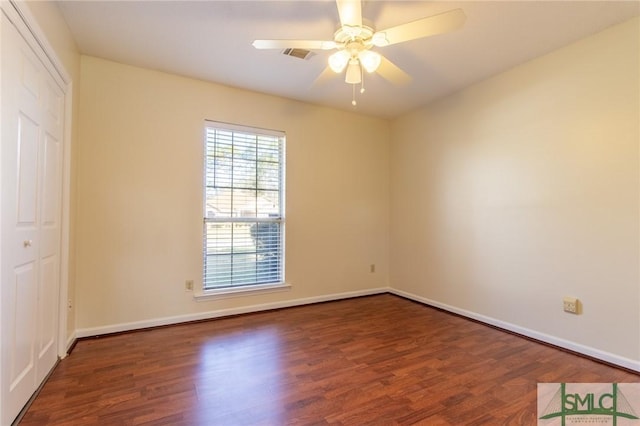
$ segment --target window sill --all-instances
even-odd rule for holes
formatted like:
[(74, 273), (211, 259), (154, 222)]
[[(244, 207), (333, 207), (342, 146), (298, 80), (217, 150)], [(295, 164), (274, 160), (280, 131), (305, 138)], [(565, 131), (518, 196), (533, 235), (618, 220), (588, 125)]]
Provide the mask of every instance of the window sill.
[(254, 285), (231, 288), (227, 288), (212, 290), (202, 290), (194, 294), (194, 299), (199, 302), (202, 301), (216, 300), (220, 299), (244, 296), (276, 292), (291, 290), (291, 285), (287, 283), (274, 283), (276, 284)]

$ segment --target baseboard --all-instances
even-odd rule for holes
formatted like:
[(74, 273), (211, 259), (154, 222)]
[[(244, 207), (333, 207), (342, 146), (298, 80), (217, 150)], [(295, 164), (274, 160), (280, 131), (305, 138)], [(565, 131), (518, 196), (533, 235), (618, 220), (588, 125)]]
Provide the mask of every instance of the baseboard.
[(611, 364), (619, 366), (636, 372), (640, 372), (640, 361), (634, 360), (574, 342), (543, 333), (483, 315), (439, 302), (397, 289), (390, 288), (389, 293), (460, 315), (502, 329), (562, 348)]
[(379, 294), (391, 292), (389, 287), (382, 287), (382, 288), (370, 289), (332, 294), (263, 304), (254, 305), (176, 316), (168, 317), (96, 327), (77, 329), (74, 338), (82, 338), (114, 333), (130, 331), (141, 329), (195, 321), (204, 320), (249, 313), (304, 305)]
[(77, 337), (77, 332), (74, 331), (68, 336), (65, 348), (66, 348), (65, 353), (65, 354), (62, 358), (66, 357), (69, 353), (70, 354), (77, 341), (78, 335)]

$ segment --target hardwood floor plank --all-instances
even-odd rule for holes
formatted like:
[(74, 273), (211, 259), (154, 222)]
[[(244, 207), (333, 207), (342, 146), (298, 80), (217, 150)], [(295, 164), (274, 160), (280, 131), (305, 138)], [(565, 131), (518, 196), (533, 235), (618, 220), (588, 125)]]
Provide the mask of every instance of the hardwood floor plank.
[(538, 382), (640, 382), (640, 375), (616, 368), (391, 295), (387, 294), (153, 329), (78, 341), (72, 355), (61, 361), (22, 420), (21, 425), (225, 425), (475, 425), (535, 425)]

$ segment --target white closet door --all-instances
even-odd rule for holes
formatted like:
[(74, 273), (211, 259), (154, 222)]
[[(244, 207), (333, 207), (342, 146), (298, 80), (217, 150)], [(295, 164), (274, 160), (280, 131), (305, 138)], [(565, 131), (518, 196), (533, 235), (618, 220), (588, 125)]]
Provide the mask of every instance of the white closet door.
[(58, 357), (57, 352), (59, 305), (61, 234), (62, 164), (64, 94), (43, 67), (41, 73), (41, 98), (40, 109), (41, 117), (39, 179), (39, 252), (38, 257), (39, 267), (36, 345), (37, 384), (41, 383), (55, 364)]
[(57, 338), (59, 306), (60, 227), (63, 93), (38, 58), (3, 13), (0, 32), (2, 57), (0, 74), (2, 81), (1, 117), (2, 145), (1, 149), (2, 191), (1, 301), (2, 307), (2, 418), (0, 424), (10, 424), (57, 361)]

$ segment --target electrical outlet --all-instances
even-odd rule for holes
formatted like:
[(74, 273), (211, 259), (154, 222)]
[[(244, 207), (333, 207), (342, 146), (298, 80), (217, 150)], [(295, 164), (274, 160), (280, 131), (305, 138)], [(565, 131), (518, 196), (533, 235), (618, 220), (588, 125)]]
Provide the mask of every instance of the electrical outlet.
[(185, 283), (185, 291), (193, 291), (194, 285), (194, 281), (192, 280), (186, 280)]
[(578, 314), (579, 312), (579, 300), (576, 298), (567, 296), (563, 298), (563, 310), (568, 313)]
[(371, 264), (370, 267), (370, 271), (371, 273), (375, 273), (375, 264)]

